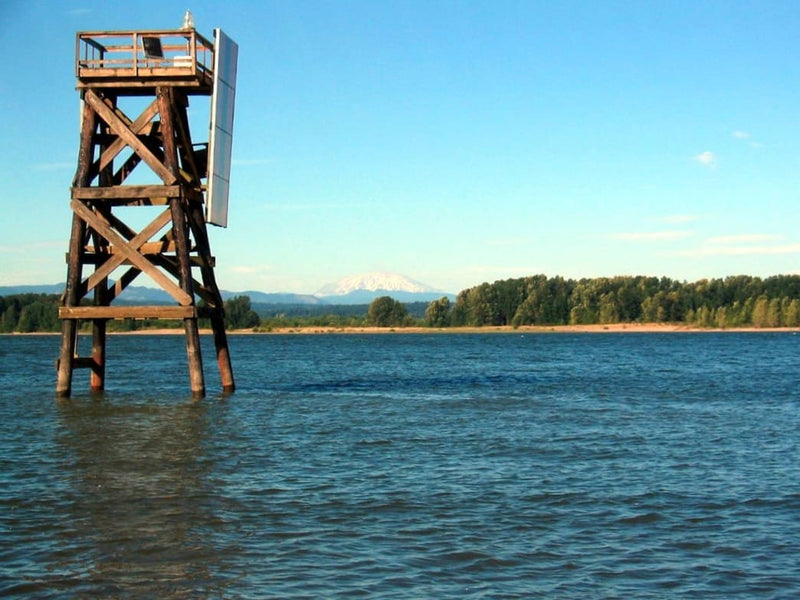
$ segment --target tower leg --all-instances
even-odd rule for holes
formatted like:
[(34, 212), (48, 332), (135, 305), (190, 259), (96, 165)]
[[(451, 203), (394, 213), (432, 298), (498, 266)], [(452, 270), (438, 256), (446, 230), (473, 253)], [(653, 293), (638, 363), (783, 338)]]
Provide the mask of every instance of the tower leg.
[(211, 316), (211, 321), (218, 364), (223, 392), (227, 393), (231, 393), (235, 391), (235, 384), (233, 374), (232, 366), (225, 329), (224, 318), (220, 312)]
[(62, 337), (60, 353), (58, 363), (58, 369), (56, 393), (58, 397), (67, 398), (71, 395), (71, 388), (73, 365), (73, 357), (75, 353), (77, 326), (77, 321), (73, 319), (65, 319), (62, 323)]
[[(171, 198), (169, 202), (171, 213), (180, 283), (181, 288), (191, 297), (194, 305), (193, 285), (189, 253), (190, 247), (186, 209), (188, 202), (183, 194), (180, 198)], [(157, 90), (157, 96), (164, 152), (164, 164), (169, 172), (179, 178), (177, 147), (175, 140), (175, 129), (172, 90), (160, 86)], [(184, 324), (192, 393), (193, 397), (204, 397), (205, 391), (198, 323), (196, 316), (184, 319)]]
[[(78, 306), (79, 298), (79, 288), (81, 281), (83, 248), (86, 231), (86, 224), (77, 214), (73, 213), (68, 260), (67, 279), (62, 304), (68, 307)], [(60, 397), (70, 397), (75, 352), (77, 341), (78, 323), (77, 319), (65, 319), (62, 324), (62, 338), (59, 358), (56, 393)], [(87, 104), (83, 108), (78, 166), (74, 180), (75, 185), (81, 186), (88, 184), (93, 152), (93, 135), (96, 128), (96, 114)]]
[[(82, 246), (86, 228), (84, 222), (77, 214), (73, 214), (73, 219), (69, 251), (67, 279), (63, 301), (63, 305), (71, 307), (76, 305), (78, 300), (78, 288), (80, 284), (82, 266), (81, 261)], [(58, 367), (56, 394), (60, 397), (69, 397), (71, 393), (71, 387), (75, 352), (78, 321), (74, 319), (65, 319), (62, 324), (62, 336)]]
[(218, 365), (223, 392), (230, 393), (235, 392), (235, 385), (231, 360), (225, 328), (223, 302), (212, 269), (206, 259), (210, 256), (210, 248), (202, 206), (199, 202), (190, 202), (188, 211), (189, 221), (195, 240), (198, 252), (204, 260), (201, 269), (204, 286), (214, 294), (217, 305), (214, 309), (210, 319), (212, 328)]
[(193, 397), (197, 398), (201, 398), (205, 396), (205, 389), (202, 360), (198, 325), (196, 318), (188, 318), (184, 320), (184, 326), (186, 338), (186, 343), (190, 375), (190, 384)]
[(106, 349), (106, 325), (107, 323), (105, 319), (95, 319), (93, 325), (92, 360), (93, 360), (90, 381), (92, 391), (97, 392), (105, 390), (105, 371)]

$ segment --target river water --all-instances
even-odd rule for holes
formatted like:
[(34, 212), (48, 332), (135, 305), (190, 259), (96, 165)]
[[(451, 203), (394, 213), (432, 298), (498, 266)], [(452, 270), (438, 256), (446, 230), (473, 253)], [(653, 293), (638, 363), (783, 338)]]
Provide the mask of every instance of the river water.
[(791, 333), (553, 334), (231, 335), (237, 392), (227, 398), (213, 392), (219, 388), (210, 339), (203, 338), (208, 398), (191, 400), (183, 336), (111, 336), (106, 394), (91, 396), (86, 371), (76, 371), (70, 401), (54, 399), (57, 336), (0, 336), (0, 596), (12, 598), (655, 598), (800, 598), (800, 336)]

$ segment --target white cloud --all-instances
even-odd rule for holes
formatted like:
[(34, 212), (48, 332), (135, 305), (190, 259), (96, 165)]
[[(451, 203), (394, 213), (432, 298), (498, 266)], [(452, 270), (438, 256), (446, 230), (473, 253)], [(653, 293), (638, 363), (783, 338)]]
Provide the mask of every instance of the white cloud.
[(672, 256), (702, 257), (713, 256), (749, 256), (800, 254), (800, 243), (782, 244), (770, 244), (765, 242), (776, 242), (782, 240), (782, 236), (762, 234), (747, 234), (741, 235), (721, 236), (707, 239), (701, 246), (693, 249), (671, 253)]
[(790, 245), (774, 246), (711, 246), (698, 249), (700, 250), (692, 255), (710, 256), (715, 255), (767, 255), (796, 254), (800, 254), (800, 244), (788, 244)]
[(784, 237), (770, 234), (741, 234), (739, 235), (719, 236), (717, 237), (709, 238), (706, 243), (711, 245), (720, 244), (753, 244), (765, 242), (775, 242), (780, 241)]
[(731, 134), (733, 138), (744, 141), (747, 141), (749, 145), (753, 148), (758, 149), (763, 148), (763, 144), (755, 140), (753, 140), (751, 134), (747, 132), (739, 130), (735, 130)]
[(271, 269), (271, 265), (267, 264), (263, 264), (259, 265), (239, 265), (231, 267), (230, 270), (237, 273), (248, 274), (254, 274), (261, 273), (267, 271)]
[(705, 151), (694, 156), (693, 160), (705, 166), (710, 167), (715, 167), (717, 160), (717, 158), (714, 152), (710, 151)]
[(640, 232), (632, 232), (609, 234), (607, 238), (624, 241), (641, 241), (645, 242), (656, 241), (680, 239), (691, 236), (693, 232), (682, 230), (674, 231)]

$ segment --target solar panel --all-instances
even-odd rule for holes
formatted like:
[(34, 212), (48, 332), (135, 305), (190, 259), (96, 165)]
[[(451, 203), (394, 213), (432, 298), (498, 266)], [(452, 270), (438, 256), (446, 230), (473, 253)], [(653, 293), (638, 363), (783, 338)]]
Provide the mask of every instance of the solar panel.
[(144, 36), (141, 39), (145, 57), (151, 59), (164, 59), (164, 54), (160, 38), (156, 37)]
[(230, 178), (235, 95), (238, 55), (238, 45), (219, 29), (214, 29), (215, 44), (213, 88), (211, 102), (211, 117), (209, 147), (209, 165), (207, 185), (206, 222), (223, 227), (227, 227), (229, 186)]

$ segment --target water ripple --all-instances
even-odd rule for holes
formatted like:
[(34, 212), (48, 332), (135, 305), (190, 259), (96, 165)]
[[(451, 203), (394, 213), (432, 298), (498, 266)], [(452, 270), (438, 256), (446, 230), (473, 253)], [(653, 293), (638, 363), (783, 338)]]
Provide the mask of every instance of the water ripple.
[[(2, 338), (8, 368), (0, 376), (0, 596), (14, 598), (135, 597), (208, 598), (531, 598), (796, 597), (800, 592), (800, 506), (797, 397), (796, 338), (779, 334), (668, 336), (237, 336), (231, 340), (239, 392), (194, 403), (186, 396), (184, 341), (144, 336), (115, 338), (109, 392), (101, 397), (77, 394), (71, 402), (56, 403), (52, 398), (54, 338)], [(160, 384), (153, 363), (141, 358), (153, 355), (168, 377)], [(26, 372), (24, 394), (12, 374)]]

